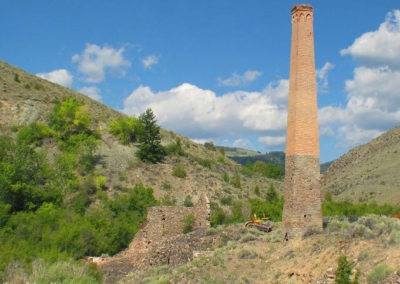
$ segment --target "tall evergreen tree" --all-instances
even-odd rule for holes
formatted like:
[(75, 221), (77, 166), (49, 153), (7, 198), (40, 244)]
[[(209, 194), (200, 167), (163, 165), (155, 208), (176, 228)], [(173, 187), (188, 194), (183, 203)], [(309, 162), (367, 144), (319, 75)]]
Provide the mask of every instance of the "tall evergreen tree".
[(139, 116), (139, 127), (138, 140), (139, 144), (137, 153), (137, 157), (144, 161), (155, 163), (159, 162), (163, 159), (166, 154), (165, 150), (161, 143), (160, 127), (156, 124), (157, 120), (152, 110), (148, 108), (143, 114)]

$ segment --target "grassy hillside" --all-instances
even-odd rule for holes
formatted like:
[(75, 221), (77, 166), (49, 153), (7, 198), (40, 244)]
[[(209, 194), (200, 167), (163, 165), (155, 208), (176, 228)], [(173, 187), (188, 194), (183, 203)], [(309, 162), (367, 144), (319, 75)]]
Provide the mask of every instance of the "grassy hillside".
[[(213, 278), (216, 282), (259, 283), (297, 283), (301, 281), (322, 281), (335, 271), (337, 258), (341, 252), (356, 260), (365, 281), (378, 265), (386, 265), (393, 273), (393, 267), (398, 267), (399, 220), (371, 216), (356, 224), (350, 224), (346, 221), (334, 222), (320, 235), (313, 235), (303, 240), (287, 244), (281, 242), (280, 224), (283, 202), (282, 196), (282, 180), (266, 178), (265, 174), (273, 169), (260, 162), (244, 168), (211, 145), (201, 145), (177, 134), (161, 129), (161, 144), (165, 147), (166, 157), (156, 164), (143, 161), (136, 154), (141, 143), (135, 138), (124, 142), (109, 128), (112, 122), (120, 123), (128, 117), (72, 90), (53, 84), (0, 61), (0, 281), (12, 283), (96, 283), (104, 281), (102, 274), (97, 268), (78, 261), (86, 256), (112, 255), (126, 248), (146, 217), (146, 207), (157, 205), (188, 205), (196, 202), (201, 193), (206, 193), (211, 201), (211, 223), (216, 227), (200, 232), (195, 231), (188, 234), (200, 234), (208, 240), (207, 256), (177, 268), (163, 266), (128, 276), (127, 280), (136, 283), (146, 282), (209, 283)], [(339, 175), (360, 169), (371, 162), (370, 176), (378, 169), (384, 169), (388, 183), (398, 175), (391, 170), (398, 165), (392, 160), (398, 152), (398, 128), (373, 145), (333, 164), (325, 179), (334, 197), (348, 199), (344, 194), (350, 188), (340, 182), (354, 179), (360, 183), (364, 178)], [(329, 199), (323, 206), (324, 214), (334, 216), (376, 214), (393, 214), (399, 208), (356, 205), (334, 202)], [(252, 213), (265, 214), (275, 223), (273, 234), (265, 234), (243, 227), (243, 223), (251, 217)], [(368, 193), (369, 201), (378, 195)], [(387, 167), (381, 168), (382, 160)], [(386, 254), (389, 245), (391, 253)], [(365, 170), (359, 176), (364, 177)]]
[(161, 162), (154, 164), (145, 162), (137, 157), (138, 142), (124, 144), (110, 132), (110, 123), (127, 117), (90, 98), (27, 73), (0, 61), (0, 256), (0, 279), (7, 273), (7, 268), (14, 259), (25, 266), (41, 258), (46, 267), (56, 261), (65, 261), (90, 255), (114, 254), (127, 246), (146, 215), (146, 207), (157, 204), (164, 205), (182, 205), (196, 202), (201, 193), (206, 193), (212, 203), (213, 212), (217, 213), (216, 222), (226, 222), (235, 209), (235, 220), (247, 219), (252, 214), (248, 198), (263, 198), (271, 187), (281, 192), (282, 183), (251, 172), (242, 173), (240, 165), (226, 157), (219, 151), (205, 147), (177, 134), (161, 129), (161, 143), (168, 152)]
[(330, 191), (336, 200), (344, 200), (354, 202), (371, 202), (375, 201), (379, 204), (389, 204), (398, 205), (400, 201), (400, 126), (387, 132), (368, 143), (355, 148), (350, 151), (332, 163), (324, 176), (323, 191)]

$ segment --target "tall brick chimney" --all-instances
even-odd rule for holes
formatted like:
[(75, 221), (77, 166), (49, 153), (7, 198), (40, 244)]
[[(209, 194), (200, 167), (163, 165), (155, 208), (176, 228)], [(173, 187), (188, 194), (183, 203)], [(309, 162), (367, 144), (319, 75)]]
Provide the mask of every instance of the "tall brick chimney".
[(322, 231), (322, 220), (320, 175), (319, 146), (315, 68), (313, 26), (313, 9), (311, 5), (303, 4), (293, 6), (291, 11), (292, 17), (292, 28), (289, 95), (286, 144), (285, 189), (284, 197), (285, 199), (282, 223), (284, 238), (291, 239), (303, 236), (311, 231)]

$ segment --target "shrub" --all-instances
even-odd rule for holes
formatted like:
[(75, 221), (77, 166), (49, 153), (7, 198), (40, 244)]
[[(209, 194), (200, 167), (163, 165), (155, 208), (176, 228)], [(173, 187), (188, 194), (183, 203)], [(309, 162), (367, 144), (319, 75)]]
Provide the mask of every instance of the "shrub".
[(235, 187), (240, 189), (241, 187), (241, 183), (240, 176), (238, 172), (235, 172), (235, 174), (233, 178), (232, 180), (231, 178), (231, 184)]
[(189, 214), (191, 215), (186, 216), (182, 221), (184, 225), (182, 232), (183, 233), (185, 234), (191, 232), (195, 223), (195, 216), (193, 214)]
[(165, 149), (167, 154), (171, 156), (185, 156), (185, 153), (182, 148), (182, 144), (180, 139), (178, 137), (175, 142), (175, 143), (168, 145), (167, 145)]
[(170, 195), (165, 195), (161, 200), (161, 204), (167, 206), (175, 206), (177, 202), (176, 198)]
[(21, 82), (19, 78), (19, 76), (16, 72), (14, 75), (14, 81), (18, 83), (20, 83)]
[(17, 137), (17, 142), (19, 143), (23, 143), (28, 145), (39, 146), (42, 144), (42, 139), (49, 137), (52, 137), (53, 134), (51, 129), (48, 127), (42, 124), (35, 122), (34, 122), (30, 124), (30, 125), (19, 130)]
[(203, 167), (211, 169), (212, 161), (209, 159), (204, 159), (200, 157), (194, 156), (192, 156), (192, 157), (196, 163), (197, 163)]
[(185, 169), (180, 165), (176, 165), (173, 169), (172, 175), (176, 177), (183, 178), (187, 176)]
[(102, 281), (102, 275), (99, 269), (95, 265), (87, 264), (80, 263), (71, 261), (61, 261), (50, 264), (45, 262), (41, 260), (38, 260), (33, 263), (33, 268), (32, 275), (29, 277), (32, 283), (63, 283), (67, 282), (72, 283), (98, 283)]
[(187, 207), (193, 207), (194, 205), (192, 201), (192, 199), (190, 195), (187, 195), (185, 198), (184, 202), (183, 203), (184, 206)]
[(125, 145), (136, 141), (136, 137), (137, 135), (139, 122), (138, 121), (135, 117), (125, 117), (120, 119), (112, 121), (109, 125), (109, 129), (110, 133), (116, 137)]
[(96, 185), (96, 189), (99, 190), (104, 190), (106, 188), (107, 178), (108, 177), (102, 176), (96, 176), (95, 181)]
[(355, 263), (352, 263), (348, 262), (347, 257), (343, 255), (339, 257), (338, 262), (338, 267), (335, 274), (335, 283), (338, 284), (358, 284), (359, 282), (358, 277), (359, 279), (359, 273), (358, 271), (356, 272), (353, 280), (350, 279), (352, 274), (353, 266), (354, 268)]
[(238, 258), (241, 259), (254, 259), (258, 257), (257, 251), (256, 253), (254, 250), (243, 249), (238, 252)]
[(231, 205), (232, 203), (232, 197), (230, 196), (226, 196), (228, 197), (222, 197), (220, 200), (221, 205)]
[(231, 182), (230, 181), (229, 175), (225, 172), (224, 172), (222, 176), (222, 180), (227, 183)]
[(243, 222), (245, 219), (243, 215), (242, 208), (242, 202), (238, 201), (234, 201), (232, 205), (232, 214), (229, 221), (233, 223), (238, 222)]
[(205, 148), (212, 151), (216, 151), (216, 148), (213, 142), (211, 141), (209, 142), (205, 142), (204, 144)]
[(278, 202), (279, 198), (278, 193), (276, 191), (273, 183), (270, 183), (266, 195), (266, 200), (269, 202)]
[(381, 264), (376, 267), (369, 273), (368, 272), (367, 279), (368, 283), (371, 284), (379, 283), (388, 277), (394, 270), (386, 265), (385, 264)]
[(211, 211), (210, 222), (212, 227), (216, 227), (217, 225), (221, 225), (225, 223), (227, 219), (226, 215), (222, 208), (218, 206), (212, 206)]
[(165, 182), (162, 184), (162, 188), (166, 190), (172, 189), (171, 188), (171, 184), (169, 182)]
[(85, 106), (75, 98), (69, 98), (61, 102), (57, 103), (54, 108), (53, 111), (49, 117), (49, 124), (52, 129), (58, 132), (62, 140), (67, 140), (71, 135), (81, 133), (90, 134), (89, 126), (91, 122), (91, 119)]

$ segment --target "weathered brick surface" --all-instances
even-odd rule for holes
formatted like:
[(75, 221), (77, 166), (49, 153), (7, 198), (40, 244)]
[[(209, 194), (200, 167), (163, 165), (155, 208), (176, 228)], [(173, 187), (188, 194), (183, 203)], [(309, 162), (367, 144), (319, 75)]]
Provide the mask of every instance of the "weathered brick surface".
[(322, 231), (321, 195), (320, 184), (318, 124), (315, 68), (314, 55), (313, 22), (313, 10), (311, 5), (295, 5), (292, 9), (292, 38), (288, 111), (286, 146), (285, 200), (283, 215), (283, 233), (285, 238), (289, 239), (302, 236), (310, 231)]
[(322, 231), (322, 225), (321, 199), (320, 180), (319, 155), (291, 155), (286, 157), (285, 182), (285, 191), (284, 195), (285, 201), (283, 215), (283, 231), (288, 239), (301, 236), (311, 231)]
[(299, 5), (292, 8), (292, 40), (290, 70), (289, 100), (287, 128), (286, 155), (298, 154), (315, 155), (319, 155), (318, 128), (316, 91), (316, 82), (314, 56), (313, 23), (313, 11), (311, 6)]

